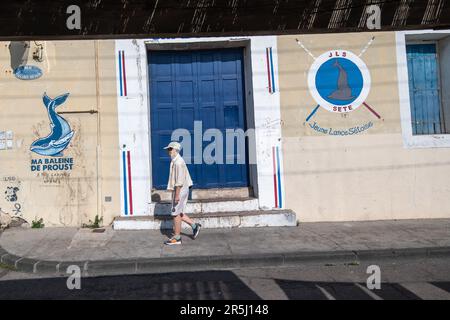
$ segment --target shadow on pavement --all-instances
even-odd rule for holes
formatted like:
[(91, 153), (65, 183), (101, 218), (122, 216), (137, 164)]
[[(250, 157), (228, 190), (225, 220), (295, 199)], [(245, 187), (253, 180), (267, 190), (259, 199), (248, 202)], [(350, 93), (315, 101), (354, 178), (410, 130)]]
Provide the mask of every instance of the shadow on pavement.
[[(4, 280), (0, 282), (0, 299), (96, 299), (179, 300), (260, 300), (258, 293), (248, 286), (231, 271), (206, 271), (204, 272), (191, 272), (156, 274), (91, 277), (81, 278), (81, 289), (69, 290), (67, 286), (67, 278), (63, 277), (40, 279), (12, 280)], [(381, 283), (381, 289), (367, 290), (364, 283), (340, 282), (313, 282), (275, 279), (275, 282), (290, 300), (371, 300), (377, 298), (385, 300), (416, 300), (420, 298), (397, 283)], [(450, 282), (438, 282), (432, 284), (450, 293)]]
[(0, 282), (0, 299), (135, 299), (182, 300), (222, 300), (234, 299), (257, 300), (261, 298), (245, 285), (234, 273), (227, 271), (212, 271), (210, 272), (199, 272), (119, 276), (91, 277), (81, 278), (81, 289), (68, 290), (66, 283), (68, 278), (58, 278), (15, 280), (5, 280)]

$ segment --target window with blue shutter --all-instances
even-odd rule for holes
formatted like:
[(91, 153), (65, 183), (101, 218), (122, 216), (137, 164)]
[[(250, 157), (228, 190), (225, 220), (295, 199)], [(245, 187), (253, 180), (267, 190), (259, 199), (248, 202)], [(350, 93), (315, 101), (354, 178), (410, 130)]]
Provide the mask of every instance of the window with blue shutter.
[(441, 134), (445, 133), (445, 129), (441, 107), (439, 73), (438, 59), (437, 55), (436, 44), (410, 44), (406, 46), (407, 52), (407, 57), (411, 113), (411, 118), (413, 135), (422, 135)]

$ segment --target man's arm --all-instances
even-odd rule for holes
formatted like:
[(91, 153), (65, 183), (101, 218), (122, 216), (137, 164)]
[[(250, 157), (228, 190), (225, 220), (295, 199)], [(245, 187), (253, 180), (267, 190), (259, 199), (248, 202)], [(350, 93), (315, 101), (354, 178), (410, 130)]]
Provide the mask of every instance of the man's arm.
[(178, 203), (180, 199), (180, 192), (181, 188), (180, 186), (176, 186), (174, 187), (175, 191), (175, 202)]
[(175, 184), (174, 182), (175, 198), (175, 202), (178, 203), (180, 198), (180, 191), (182, 186), (183, 180), (182, 173), (184, 172), (179, 164), (175, 164), (174, 168)]

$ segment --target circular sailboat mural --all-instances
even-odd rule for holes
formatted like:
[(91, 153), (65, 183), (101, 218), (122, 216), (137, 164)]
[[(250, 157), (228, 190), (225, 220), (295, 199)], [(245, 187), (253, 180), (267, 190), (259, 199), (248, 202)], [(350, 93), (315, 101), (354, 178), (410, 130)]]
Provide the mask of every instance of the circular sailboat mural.
[(369, 94), (371, 81), (369, 70), (364, 62), (357, 56), (351, 52), (346, 50), (335, 50), (324, 53), (315, 60), (310, 69), (308, 75), (308, 86), (312, 96), (318, 105), (331, 112), (344, 113), (353, 111), (360, 107), (364, 102)]

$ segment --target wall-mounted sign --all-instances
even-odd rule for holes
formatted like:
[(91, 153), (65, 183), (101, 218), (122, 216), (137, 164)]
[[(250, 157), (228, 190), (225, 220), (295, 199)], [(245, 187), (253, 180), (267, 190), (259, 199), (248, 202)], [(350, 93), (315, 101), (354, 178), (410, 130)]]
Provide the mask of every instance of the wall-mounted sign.
[(13, 132), (11, 131), (0, 131), (0, 150), (12, 149), (13, 147)]
[(19, 79), (22, 80), (32, 80), (40, 78), (43, 75), (42, 71), (39, 67), (31, 65), (23, 65), (25, 66), (21, 66), (17, 67), (14, 71), (14, 75)]

